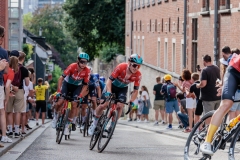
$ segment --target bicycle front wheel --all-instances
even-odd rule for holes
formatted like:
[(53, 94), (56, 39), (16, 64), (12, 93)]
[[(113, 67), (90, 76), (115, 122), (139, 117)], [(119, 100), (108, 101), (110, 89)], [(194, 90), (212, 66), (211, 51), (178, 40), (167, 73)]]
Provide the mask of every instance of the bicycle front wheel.
[(62, 130), (63, 132), (64, 127), (61, 126), (63, 126), (62, 122), (63, 124), (63, 120), (65, 113), (65, 112), (60, 116), (59, 116), (57, 121), (56, 132), (57, 132), (56, 135), (56, 142), (58, 143)]
[(68, 119), (69, 111), (71, 110), (67, 109), (66, 108), (66, 112), (65, 115), (62, 120), (62, 132), (59, 139), (58, 144), (60, 144), (63, 136), (64, 134), (65, 127), (67, 123)]
[(98, 145), (98, 152), (100, 153), (105, 149), (109, 142), (112, 136), (116, 126), (118, 118), (118, 111), (116, 110), (114, 111), (113, 111), (109, 118), (107, 118), (103, 124), (99, 138)]
[(99, 119), (98, 124), (97, 122), (97, 126), (95, 130), (93, 135), (91, 137), (89, 149), (92, 150), (95, 146), (99, 138), (101, 131), (101, 127), (102, 129), (103, 123), (106, 121), (104, 120), (106, 117), (102, 115)]
[(202, 159), (206, 158), (200, 152), (200, 146), (203, 142), (204, 143), (206, 135), (207, 135), (208, 125), (206, 124), (206, 120), (211, 117), (212, 117), (215, 111), (211, 111), (211, 112), (206, 113), (194, 127), (187, 140), (184, 150), (184, 160), (198, 160), (204, 158)]
[(240, 123), (235, 134), (232, 140), (229, 148), (228, 157), (229, 160), (235, 160), (235, 157), (240, 157), (240, 144), (235, 142), (239, 141), (237, 140), (240, 139)]

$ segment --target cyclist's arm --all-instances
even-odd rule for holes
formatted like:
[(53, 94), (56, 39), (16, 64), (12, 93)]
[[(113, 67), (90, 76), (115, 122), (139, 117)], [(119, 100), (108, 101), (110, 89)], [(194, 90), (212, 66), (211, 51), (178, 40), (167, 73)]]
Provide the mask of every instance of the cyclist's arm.
[(58, 81), (58, 87), (57, 91), (60, 92), (61, 90), (62, 85), (64, 78), (65, 77), (61, 76), (60, 77)]
[(81, 97), (85, 97), (88, 93), (88, 84), (83, 84), (83, 86), (81, 92), (79, 96)]
[(99, 99), (101, 96), (101, 89), (99, 85), (98, 87), (96, 87)]
[(136, 90), (134, 89), (132, 94), (131, 95), (131, 100), (130, 101), (132, 102), (137, 98), (138, 94), (138, 90)]
[(109, 77), (108, 81), (107, 79), (106, 88), (107, 92), (110, 92), (111, 94), (112, 90), (112, 81), (114, 80), (111, 80), (115, 78)]

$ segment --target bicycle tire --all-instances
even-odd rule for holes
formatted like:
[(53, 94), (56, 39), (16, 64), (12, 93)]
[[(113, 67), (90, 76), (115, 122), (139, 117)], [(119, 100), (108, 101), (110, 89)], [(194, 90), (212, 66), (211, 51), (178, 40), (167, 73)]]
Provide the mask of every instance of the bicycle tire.
[(88, 131), (89, 123), (90, 109), (88, 106), (87, 111), (87, 115), (85, 120), (85, 124), (83, 132), (83, 137), (88, 136), (88, 132), (86, 131)]
[[(188, 160), (193, 158), (189, 157), (189, 150), (191, 142), (193, 141), (194, 143), (197, 147), (197, 148), (194, 154), (197, 156), (197, 155), (201, 156), (199, 155), (200, 151), (200, 146), (201, 142), (204, 142), (205, 140), (204, 136), (205, 137), (207, 133), (204, 132), (206, 132), (208, 127), (206, 125), (201, 131), (200, 130), (198, 134), (195, 134), (196, 131), (202, 123), (204, 123), (205, 120), (213, 116), (213, 115), (215, 111), (216, 110), (212, 111), (211, 111), (205, 114), (200, 120), (194, 127), (189, 135), (188, 139), (187, 140), (186, 144), (184, 148), (184, 160)], [(196, 145), (198, 139), (199, 143), (197, 144)], [(205, 156), (201, 157), (201, 158), (205, 158), (203, 157)], [(190, 155), (193, 156), (195, 155)], [(194, 140), (193, 138), (194, 136)]]
[[(62, 129), (62, 125), (65, 113), (65, 112), (60, 116), (59, 117), (57, 123), (57, 127), (56, 128), (57, 132), (56, 139), (56, 143), (58, 143), (60, 134), (62, 133), (60, 132), (64, 129)], [(59, 123), (58, 124), (58, 122), (59, 122)]]
[(81, 128), (82, 122), (82, 114), (81, 116), (82, 109), (80, 109), (79, 120), (80, 132), (81, 134), (82, 132)]
[(234, 150), (235, 152), (235, 147), (236, 143), (240, 136), (240, 125), (236, 128), (236, 132), (232, 140), (229, 148), (228, 157), (229, 160), (235, 160), (234, 153), (235, 153)]
[(63, 136), (64, 134), (65, 126), (68, 120), (69, 111), (71, 110), (67, 109), (66, 108), (66, 113), (64, 118), (63, 119), (62, 127), (63, 127), (61, 135), (59, 139), (58, 144), (60, 144)]
[(105, 116), (102, 115), (99, 119), (98, 124), (97, 122), (97, 126), (95, 130), (93, 135), (91, 137), (89, 148), (91, 151), (93, 149), (98, 141), (101, 131), (102, 127), (105, 117)]
[[(98, 152), (101, 153), (107, 146), (109, 142), (110, 141), (116, 126), (118, 118), (118, 110), (114, 110), (110, 116), (110, 117), (106, 119), (102, 127), (98, 142)], [(102, 140), (104, 137), (104, 132), (106, 132), (105, 129), (107, 124), (105, 123), (111, 122), (109, 121), (113, 118), (114, 118), (114, 122), (115, 122), (109, 134), (108, 135), (106, 142), (102, 145), (101, 144)]]

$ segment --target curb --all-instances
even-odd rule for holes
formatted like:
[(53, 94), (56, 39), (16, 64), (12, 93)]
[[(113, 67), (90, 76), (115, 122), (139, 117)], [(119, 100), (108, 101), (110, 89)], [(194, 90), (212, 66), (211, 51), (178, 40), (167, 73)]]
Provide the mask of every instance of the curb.
[(132, 127), (142, 129), (148, 131), (154, 132), (160, 134), (171, 136), (185, 140), (188, 138), (174, 134), (172, 134), (168, 132), (157, 131), (152, 129), (148, 129), (143, 127), (141, 127), (134, 125), (129, 125), (124, 123), (118, 122), (118, 124), (119, 124)]
[[(42, 126), (40, 125), (38, 126), (30, 131), (30, 132), (23, 137), (19, 138), (18, 139), (16, 142), (10, 143), (12, 144), (6, 147), (3, 147), (5, 148), (1, 151), (0, 152), (0, 157), (4, 155), (6, 153), (16, 145), (24, 139), (30, 135), (39, 128)], [(51, 122), (51, 121), (50, 119), (50, 121), (43, 123), (46, 124)]]

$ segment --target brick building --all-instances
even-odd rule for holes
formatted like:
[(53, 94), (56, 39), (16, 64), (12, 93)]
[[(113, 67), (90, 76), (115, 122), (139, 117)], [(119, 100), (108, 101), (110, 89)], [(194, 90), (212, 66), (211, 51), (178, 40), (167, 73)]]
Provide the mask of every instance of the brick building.
[[(8, 29), (8, 1), (4, 0), (0, 0), (0, 25), (4, 27), (6, 29)], [(2, 47), (4, 48), (8, 48), (8, 37), (7, 39), (8, 35), (8, 32), (5, 32), (5, 37), (4, 42)]]
[[(183, 51), (184, 47), (184, 34), (183, 30), (184, 24), (184, 0), (126, 0), (125, 46), (126, 55), (128, 58), (131, 53), (137, 53), (143, 56), (144, 64), (141, 68), (142, 76), (143, 74), (141, 85), (146, 85), (149, 91), (152, 102), (153, 101), (152, 88), (155, 83), (155, 78), (158, 74), (162, 77), (167, 73), (173, 75), (175, 81), (181, 73), (181, 72), (184, 67), (184, 55)], [(186, 64), (186, 68), (195, 71), (198, 64), (203, 68), (202, 59), (202, 55), (209, 54), (214, 61), (214, 12), (215, 0), (187, 0), (187, 33)], [(221, 48), (226, 45), (230, 46), (232, 48), (240, 48), (240, 41), (239, 37), (240, 29), (240, 0), (218, 0), (218, 15), (217, 42), (218, 55), (216, 61), (218, 65), (219, 58), (221, 58)], [(150, 112), (150, 117), (153, 116), (153, 112)]]

